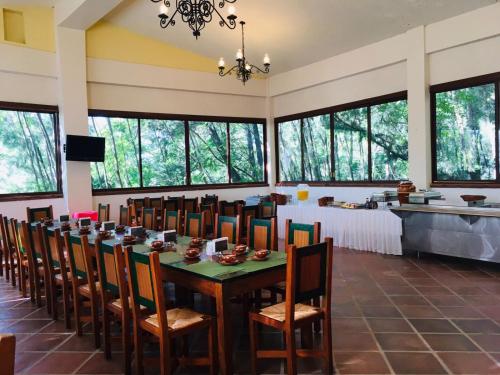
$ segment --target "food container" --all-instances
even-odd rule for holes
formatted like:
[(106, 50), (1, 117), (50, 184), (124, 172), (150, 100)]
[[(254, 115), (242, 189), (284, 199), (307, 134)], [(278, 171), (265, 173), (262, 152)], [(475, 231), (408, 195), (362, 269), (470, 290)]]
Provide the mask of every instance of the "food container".
[(299, 184), (297, 187), (297, 192), (296, 192), (298, 203), (305, 202), (309, 199), (309, 186), (306, 184)]

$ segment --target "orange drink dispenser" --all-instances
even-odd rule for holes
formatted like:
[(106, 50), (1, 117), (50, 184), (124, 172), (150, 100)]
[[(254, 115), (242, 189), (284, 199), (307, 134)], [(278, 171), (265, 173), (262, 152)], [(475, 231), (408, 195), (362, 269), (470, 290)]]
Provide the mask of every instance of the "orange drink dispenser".
[(305, 184), (299, 184), (297, 187), (297, 191), (296, 193), (298, 202), (301, 203), (303, 203), (307, 201), (309, 198), (309, 186)]

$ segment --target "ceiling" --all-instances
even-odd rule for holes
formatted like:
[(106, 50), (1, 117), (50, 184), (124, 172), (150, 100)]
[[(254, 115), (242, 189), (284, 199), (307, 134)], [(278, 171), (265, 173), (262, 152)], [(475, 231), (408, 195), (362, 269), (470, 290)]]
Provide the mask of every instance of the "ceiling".
[[(247, 22), (245, 29), (245, 43), (248, 57), (253, 64), (261, 64), (264, 53), (269, 53), (272, 63), (271, 69), (274, 74), (290, 70), (302, 66), (397, 35), (419, 25), (431, 23), (461, 14), (477, 8), (493, 4), (497, 0), (271, 0), (238, 0), (235, 4), (239, 19)], [(231, 30), (220, 27), (215, 21), (207, 25), (197, 41), (186, 24), (178, 20), (175, 26), (161, 29), (157, 15), (159, 6), (149, 0), (125, 0), (104, 19), (130, 30), (212, 58), (215, 60), (224, 55), (227, 66), (233, 62), (236, 49), (240, 48), (241, 30)]]

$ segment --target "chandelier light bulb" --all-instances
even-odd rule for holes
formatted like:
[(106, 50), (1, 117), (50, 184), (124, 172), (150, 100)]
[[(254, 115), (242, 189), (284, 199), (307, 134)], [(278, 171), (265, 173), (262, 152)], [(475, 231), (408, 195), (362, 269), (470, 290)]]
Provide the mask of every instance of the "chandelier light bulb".
[(160, 14), (165, 15), (167, 15), (168, 11), (168, 7), (164, 4), (163, 3), (160, 7)]
[(263, 64), (266, 65), (270, 65), (270, 58), (268, 54), (266, 53), (264, 56), (263, 60)]
[(225, 62), (222, 56), (219, 60), (218, 65), (219, 68), (224, 68), (225, 66)]
[(246, 70), (249, 71), (251, 70), (251, 66), (248, 64), (246, 64), (245, 67)]
[(241, 49), (238, 49), (236, 54), (236, 58), (237, 60), (241, 60), (243, 58), (243, 54)]
[(228, 16), (235, 16), (236, 13), (236, 9), (234, 5), (230, 5), (228, 8), (227, 13), (228, 11)]

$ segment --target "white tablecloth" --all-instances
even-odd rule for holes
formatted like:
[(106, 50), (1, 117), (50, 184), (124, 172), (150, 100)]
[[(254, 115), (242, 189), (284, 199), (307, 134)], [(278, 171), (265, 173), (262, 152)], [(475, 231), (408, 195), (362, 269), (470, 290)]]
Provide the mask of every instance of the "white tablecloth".
[(402, 223), (400, 218), (387, 209), (368, 210), (362, 209), (344, 209), (332, 207), (321, 207), (311, 204), (293, 205), (278, 206), (278, 232), (279, 238), (283, 239), (285, 234), (285, 220), (290, 218), (294, 222), (308, 224), (316, 222), (321, 222), (321, 238), (328, 237), (333, 237), (335, 246), (344, 247), (353, 249), (377, 252), (387, 254), (402, 255), (401, 237), (402, 233)]

